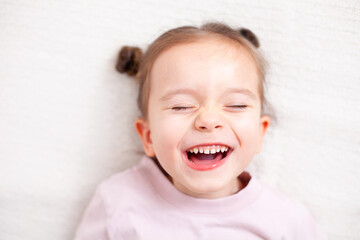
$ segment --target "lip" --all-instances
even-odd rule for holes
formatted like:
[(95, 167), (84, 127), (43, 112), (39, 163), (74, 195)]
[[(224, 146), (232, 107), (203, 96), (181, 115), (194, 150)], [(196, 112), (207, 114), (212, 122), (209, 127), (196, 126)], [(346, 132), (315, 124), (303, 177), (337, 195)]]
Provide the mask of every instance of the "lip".
[[(208, 143), (206, 144), (199, 144), (191, 147), (187, 150), (183, 152), (183, 159), (188, 167), (189, 167), (194, 170), (199, 171), (207, 171), (215, 169), (221, 166), (227, 161), (229, 157), (232, 153), (233, 152), (233, 148), (229, 147), (227, 144), (221, 143)], [(216, 145), (220, 145), (225, 146), (229, 148), (228, 152), (225, 158), (221, 159), (222, 160), (212, 162), (208, 164), (196, 164), (188, 160), (187, 151), (192, 148), (199, 147), (213, 146)]]

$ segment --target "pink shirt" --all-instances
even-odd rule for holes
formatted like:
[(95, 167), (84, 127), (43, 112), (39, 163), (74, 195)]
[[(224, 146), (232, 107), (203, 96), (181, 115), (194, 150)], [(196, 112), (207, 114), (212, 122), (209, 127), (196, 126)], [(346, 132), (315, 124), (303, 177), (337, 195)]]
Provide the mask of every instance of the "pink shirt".
[(116, 174), (100, 184), (84, 214), (82, 221), (78, 227), (75, 239), (82, 240), (155, 239), (159, 240), (180, 239), (192, 240), (207, 239), (274, 239), (278, 240), (289, 239), (309, 240), (326, 238), (320, 231), (307, 209), (300, 203), (285, 196), (252, 177), (245, 188), (233, 195), (218, 199), (199, 199), (184, 194), (176, 189), (151, 159), (144, 157), (138, 165), (121, 173)]

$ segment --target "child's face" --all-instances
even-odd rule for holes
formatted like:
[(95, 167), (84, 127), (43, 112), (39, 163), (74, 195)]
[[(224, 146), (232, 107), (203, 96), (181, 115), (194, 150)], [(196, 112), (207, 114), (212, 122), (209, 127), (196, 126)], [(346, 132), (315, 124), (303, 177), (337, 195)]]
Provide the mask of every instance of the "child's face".
[[(261, 104), (259, 92), (259, 81), (257, 76), (255, 64), (248, 53), (242, 48), (238, 48), (215, 39), (210, 39), (173, 47), (162, 53), (156, 60), (152, 68), (150, 92), (148, 107), (148, 115), (146, 120), (137, 119), (136, 126), (146, 152), (148, 156), (156, 156), (161, 165), (170, 176), (175, 187), (184, 193), (195, 197), (208, 198), (217, 198), (233, 194), (239, 187), (237, 178), (261, 148), (263, 137), (269, 123), (269, 118), (261, 115)], [(202, 150), (206, 153), (216, 152), (215, 154), (193, 153)], [(228, 148), (227, 152), (222, 153), (220, 148)]]

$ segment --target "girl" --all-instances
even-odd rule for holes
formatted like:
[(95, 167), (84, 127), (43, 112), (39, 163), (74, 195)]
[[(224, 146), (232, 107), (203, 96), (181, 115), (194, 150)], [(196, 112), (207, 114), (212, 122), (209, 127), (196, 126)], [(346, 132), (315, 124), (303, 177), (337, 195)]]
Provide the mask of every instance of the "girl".
[(256, 154), (260, 152), (264, 136), (270, 123), (270, 117), (264, 113), (264, 102), (265, 62), (258, 49), (259, 43), (256, 37), (250, 30), (244, 29), (237, 31), (222, 23), (208, 23), (199, 28), (188, 26), (173, 29), (163, 34), (150, 45), (144, 56), (139, 48), (125, 47), (120, 52), (117, 70), (136, 77), (140, 82), (138, 103), (142, 116), (135, 121), (136, 130), (140, 137), (146, 154), (138, 165), (124, 172), (117, 174), (100, 184), (85, 213), (76, 235), (77, 240), (88, 239), (242, 239), (326, 239), (320, 232), (306, 208), (298, 202), (288, 198), (259, 181), (244, 170)]

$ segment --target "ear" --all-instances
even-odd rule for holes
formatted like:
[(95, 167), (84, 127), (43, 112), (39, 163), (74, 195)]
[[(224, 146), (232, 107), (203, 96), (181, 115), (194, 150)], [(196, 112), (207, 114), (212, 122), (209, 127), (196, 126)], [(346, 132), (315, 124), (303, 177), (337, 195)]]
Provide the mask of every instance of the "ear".
[(257, 148), (257, 152), (258, 154), (261, 150), (264, 137), (267, 130), (270, 124), (270, 117), (266, 115), (262, 116), (261, 116), (259, 124), (259, 140)]
[(141, 118), (137, 118), (135, 121), (135, 127), (138, 134), (142, 142), (143, 146), (145, 152), (148, 157), (154, 157), (155, 155), (153, 148), (151, 139), (150, 135), (150, 131), (149, 126), (147, 121)]

